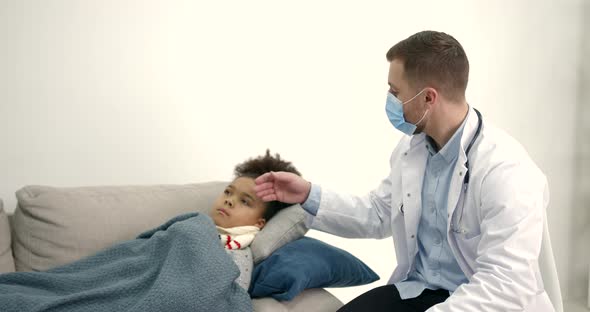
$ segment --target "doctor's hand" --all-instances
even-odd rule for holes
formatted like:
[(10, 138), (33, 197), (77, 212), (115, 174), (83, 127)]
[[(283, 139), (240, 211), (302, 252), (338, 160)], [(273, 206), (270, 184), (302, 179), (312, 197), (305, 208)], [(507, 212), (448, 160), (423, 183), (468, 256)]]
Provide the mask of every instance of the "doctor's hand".
[(291, 204), (298, 203), (303, 203), (307, 198), (310, 192), (311, 187), (311, 183), (297, 175), (289, 172), (268, 172), (255, 179), (255, 186), (254, 190), (259, 198), (266, 202), (271, 201), (278, 201)]

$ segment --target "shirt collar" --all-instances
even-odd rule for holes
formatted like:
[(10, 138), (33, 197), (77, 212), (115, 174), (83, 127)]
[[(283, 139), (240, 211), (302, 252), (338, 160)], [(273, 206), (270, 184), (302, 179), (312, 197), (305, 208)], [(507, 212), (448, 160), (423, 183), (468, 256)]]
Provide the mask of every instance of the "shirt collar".
[(447, 163), (450, 163), (456, 159), (458, 155), (460, 147), (461, 139), (465, 126), (470, 114), (471, 114), (471, 110), (468, 110), (468, 114), (467, 114), (459, 128), (455, 132), (449, 141), (444, 145), (442, 149), (437, 151), (436, 144), (432, 138), (426, 135), (426, 143), (427, 149), (431, 156), (438, 154), (440, 154)]

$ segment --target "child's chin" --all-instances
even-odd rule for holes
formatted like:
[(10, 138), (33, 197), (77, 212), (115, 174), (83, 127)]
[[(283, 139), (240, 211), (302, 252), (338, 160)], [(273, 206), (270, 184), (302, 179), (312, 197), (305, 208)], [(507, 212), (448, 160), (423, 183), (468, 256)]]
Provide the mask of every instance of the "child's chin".
[(214, 223), (218, 226), (225, 228), (227, 228), (232, 227), (230, 223), (223, 219), (224, 218), (216, 217), (218, 218), (213, 218)]

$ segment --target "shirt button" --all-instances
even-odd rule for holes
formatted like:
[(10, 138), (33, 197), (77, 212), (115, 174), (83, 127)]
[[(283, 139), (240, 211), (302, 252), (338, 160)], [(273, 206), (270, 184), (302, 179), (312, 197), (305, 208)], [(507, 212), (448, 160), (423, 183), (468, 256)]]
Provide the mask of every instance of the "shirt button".
[(416, 236), (412, 235), (411, 234), (411, 238), (414, 238)]
[(407, 193), (407, 197), (410, 197), (412, 195), (409, 193)]
[(407, 152), (403, 152), (405, 153), (402, 155), (407, 156)]

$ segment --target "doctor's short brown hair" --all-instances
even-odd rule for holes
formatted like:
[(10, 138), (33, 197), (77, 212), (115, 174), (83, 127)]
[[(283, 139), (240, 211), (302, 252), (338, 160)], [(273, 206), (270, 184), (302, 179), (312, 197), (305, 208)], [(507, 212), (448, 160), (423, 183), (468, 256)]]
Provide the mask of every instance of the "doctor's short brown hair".
[(469, 63), (465, 51), (459, 42), (454, 38), (446, 33), (433, 31), (421, 31), (399, 42), (389, 49), (386, 55), (387, 60), (391, 62), (396, 59), (401, 61), (404, 66), (404, 74), (410, 86), (417, 90), (429, 86), (433, 87), (439, 91), (446, 98), (457, 101), (465, 100), (465, 91), (468, 83), (469, 67)]
[[(260, 176), (268, 172), (275, 171), (273, 172), (280, 171), (290, 172), (295, 174), (301, 176), (299, 172), (291, 163), (280, 158), (282, 157), (277, 153), (273, 156), (270, 153), (269, 149), (267, 149), (265, 155), (249, 159), (244, 162), (237, 165), (234, 170), (235, 178), (243, 177), (247, 177), (255, 179)], [(263, 217), (268, 221), (279, 211), (293, 204), (291, 204), (275, 201), (267, 202), (267, 207)]]

